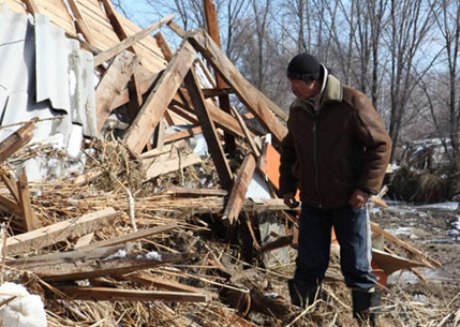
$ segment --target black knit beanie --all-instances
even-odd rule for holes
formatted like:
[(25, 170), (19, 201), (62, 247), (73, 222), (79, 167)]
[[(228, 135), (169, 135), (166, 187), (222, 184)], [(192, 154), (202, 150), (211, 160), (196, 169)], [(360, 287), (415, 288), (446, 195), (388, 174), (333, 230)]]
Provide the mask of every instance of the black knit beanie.
[(292, 59), (288, 65), (287, 70), (287, 77), (292, 80), (293, 79), (307, 81), (320, 79), (321, 66), (317, 59), (311, 55), (306, 53), (302, 53), (297, 55)]

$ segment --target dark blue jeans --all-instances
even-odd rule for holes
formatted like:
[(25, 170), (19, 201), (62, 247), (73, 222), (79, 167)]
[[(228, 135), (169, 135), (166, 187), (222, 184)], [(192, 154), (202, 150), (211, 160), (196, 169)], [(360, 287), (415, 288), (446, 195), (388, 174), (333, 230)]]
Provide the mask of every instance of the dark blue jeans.
[(341, 269), (348, 287), (366, 290), (373, 288), (376, 283), (376, 277), (371, 271), (371, 244), (369, 218), (367, 208), (357, 209), (349, 207), (330, 209), (313, 208), (302, 204), (300, 219), (298, 253), (296, 261), (296, 268), (294, 279), (297, 284), (310, 285), (319, 284), (324, 278), (329, 262), (331, 239), (331, 228), (334, 226), (336, 236), (340, 246)]

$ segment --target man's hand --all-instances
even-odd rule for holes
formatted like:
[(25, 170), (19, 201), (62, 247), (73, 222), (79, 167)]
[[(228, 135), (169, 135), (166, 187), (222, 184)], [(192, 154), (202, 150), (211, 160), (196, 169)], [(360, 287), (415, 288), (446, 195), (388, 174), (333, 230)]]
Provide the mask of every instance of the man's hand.
[(298, 207), (300, 203), (296, 200), (294, 194), (292, 193), (287, 193), (283, 195), (283, 200), (285, 205), (292, 209)]
[(364, 207), (364, 206), (367, 202), (369, 198), (369, 194), (366, 193), (358, 189), (356, 189), (353, 194), (349, 202), (351, 206), (355, 209), (358, 209)]

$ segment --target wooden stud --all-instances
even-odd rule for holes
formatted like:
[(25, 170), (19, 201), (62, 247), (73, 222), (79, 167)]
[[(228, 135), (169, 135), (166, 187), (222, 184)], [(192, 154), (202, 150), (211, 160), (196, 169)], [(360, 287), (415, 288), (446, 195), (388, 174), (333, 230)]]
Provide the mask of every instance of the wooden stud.
[(25, 231), (29, 232), (38, 228), (42, 226), (31, 206), (30, 195), (25, 167), (24, 166), (17, 182), (17, 186), (19, 198), (19, 205), (21, 209), (22, 213), (22, 217), (24, 218), (24, 223)]
[(30, 121), (26, 123), (16, 131), (14, 132), (0, 143), (0, 164), (7, 159), (18, 150), (21, 148), (31, 140), (33, 136), (33, 131), (35, 127), (35, 124), (38, 120), (38, 118), (35, 118)]
[(205, 99), (197, 83), (197, 78), (193, 69), (192, 68), (185, 78), (185, 84), (189, 93), (198, 118), (203, 131), (204, 136), (208, 145), (208, 149), (213, 159), (219, 178), (221, 184), (224, 189), (230, 190), (233, 184), (233, 175), (224, 153), (221, 143), (219, 141), (217, 133), (213, 122), (206, 107)]
[(84, 18), (81, 13), (76, 0), (65, 0), (61, 0), (64, 5), (65, 5), (66, 1), (69, 5), (76, 20), (75, 22), (77, 31), (81, 32), (90, 46), (94, 46), (95, 45), (94, 38), (89, 27), (88, 26)]

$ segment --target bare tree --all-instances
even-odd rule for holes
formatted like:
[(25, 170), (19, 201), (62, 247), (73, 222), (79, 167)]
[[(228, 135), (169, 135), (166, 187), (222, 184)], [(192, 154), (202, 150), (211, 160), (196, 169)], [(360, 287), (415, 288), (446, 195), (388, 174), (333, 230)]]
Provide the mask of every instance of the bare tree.
[(452, 150), (447, 152), (450, 155), (452, 162), (456, 162), (459, 156), (460, 144), (459, 145), (460, 125), (460, 102), (458, 90), (460, 86), (458, 65), (459, 57), (460, 29), (460, 1), (439, 0), (436, 4), (442, 9), (435, 14), (437, 26), (438, 26), (444, 43), (444, 50), (446, 59), (448, 76), (448, 85), (447, 106), (449, 114), (449, 119), (450, 123), (448, 127), (450, 140), (452, 145)]
[(425, 59), (417, 61), (417, 55), (421, 55), (422, 43), (427, 40), (431, 29), (433, 25), (433, 5), (417, 0), (410, 0), (404, 1), (390, 0), (390, 25), (386, 35), (388, 43), (389, 52), (391, 60), (390, 81), (390, 95), (391, 103), (389, 133), (393, 143), (392, 156), (393, 156), (398, 145), (403, 118), (407, 104), (414, 88), (417, 84), (418, 79), (424, 74), (416, 74), (415, 69), (417, 65), (422, 66)]

